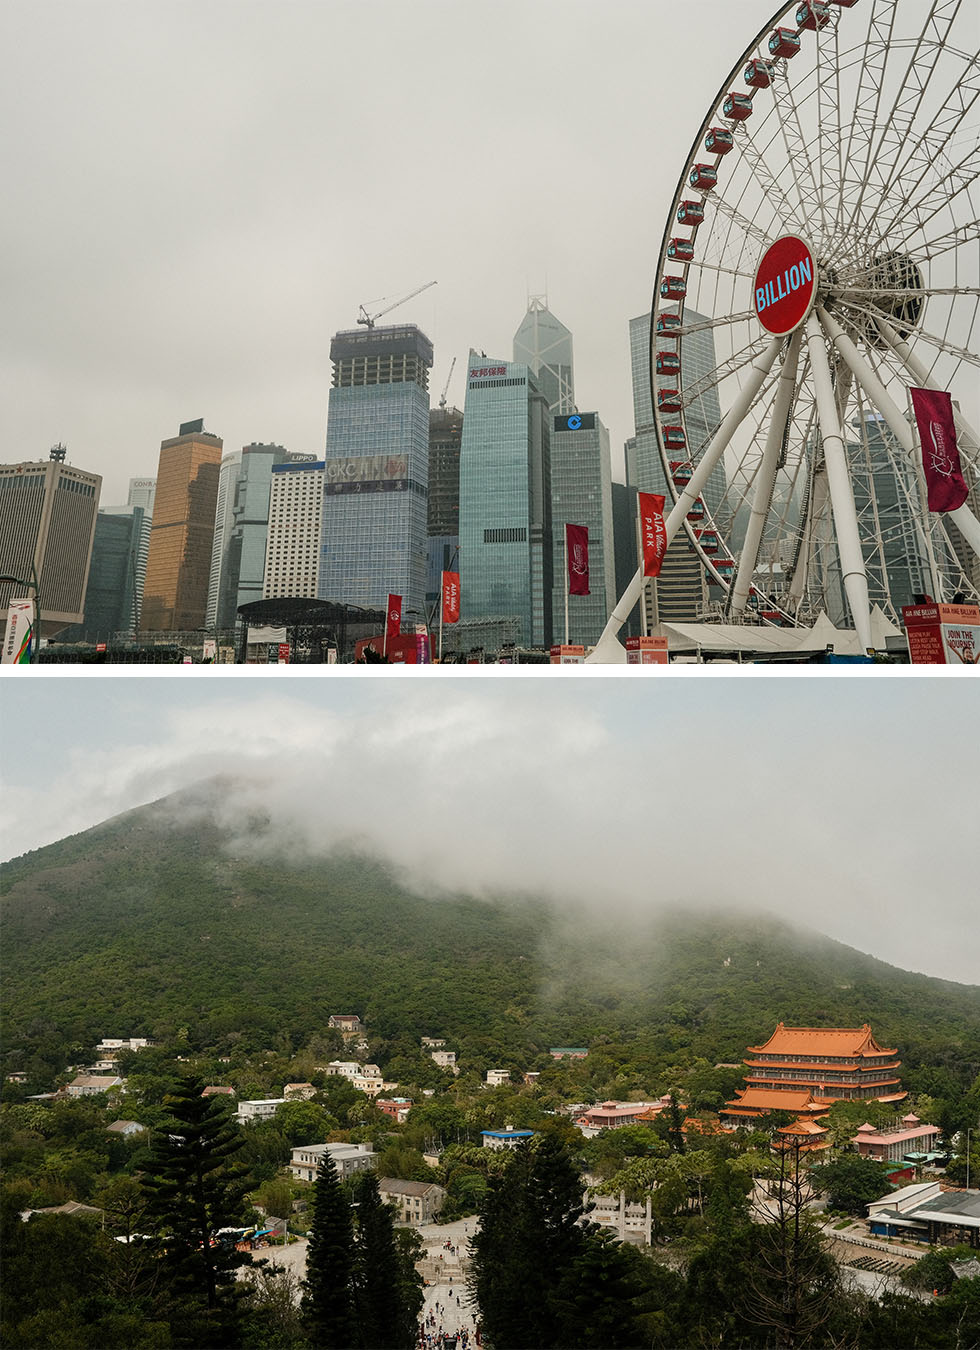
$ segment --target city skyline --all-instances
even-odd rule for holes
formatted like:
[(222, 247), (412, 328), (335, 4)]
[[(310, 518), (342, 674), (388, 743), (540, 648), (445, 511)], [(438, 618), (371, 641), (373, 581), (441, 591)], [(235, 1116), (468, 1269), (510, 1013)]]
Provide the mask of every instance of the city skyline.
[[(431, 279), (440, 283), (394, 311), (391, 319), (419, 325), (434, 342), (433, 406), (457, 357), (447, 401), (463, 406), (463, 366), (468, 348), (505, 351), (531, 296), (544, 295), (576, 336), (579, 403), (600, 410), (610, 430), (614, 477), (622, 481), (622, 444), (630, 432), (628, 319), (649, 302), (670, 196), (708, 102), (774, 7), (757, 0), (741, 7), (738, 33), (730, 35), (730, 8), (713, 0), (682, 8), (624, 0), (609, 12), (579, 3), (496, 6), (492, 16), (429, 0), (410, 14), (397, 4), (254, 6), (229, 25), (220, 6), (106, 5), (83, 12), (43, 3), (3, 17), (9, 44), (24, 53), (4, 90), (27, 132), (9, 143), (10, 246), (4, 284), (9, 333), (0, 361), (17, 392), (0, 419), (0, 460), (42, 459), (57, 440), (67, 444), (69, 461), (104, 476), (106, 501), (124, 501), (128, 478), (152, 475), (159, 443), (176, 423), (200, 416), (229, 449), (266, 441), (299, 453), (323, 453), (331, 334), (354, 323), (362, 303), (374, 314)], [(391, 154), (386, 135), (410, 106), (417, 144), (446, 178), (446, 191), (432, 191), (432, 174)], [(675, 129), (643, 173), (637, 173), (632, 127), (653, 123)], [(649, 77), (650, 62), (669, 44), (697, 52), (697, 69)], [(495, 157), (490, 184), (488, 152), (519, 135), (543, 152)], [(169, 94), (173, 70), (208, 95), (175, 106)], [(351, 51), (370, 54), (368, 84)], [(62, 102), (72, 110), (70, 137), (57, 110)], [(595, 55), (612, 47), (617, 59), (608, 69)], [(31, 74), (36, 59), (45, 65), (44, 85)], [(473, 248), (476, 221), (489, 246)], [(480, 49), (479, 71), (465, 56)], [(188, 191), (204, 195), (188, 210)]]

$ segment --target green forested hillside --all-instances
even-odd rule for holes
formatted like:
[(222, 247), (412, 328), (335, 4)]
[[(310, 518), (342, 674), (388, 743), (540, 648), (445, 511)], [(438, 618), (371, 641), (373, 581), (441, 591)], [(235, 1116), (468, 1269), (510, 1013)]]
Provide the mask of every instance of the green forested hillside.
[(591, 1058), (581, 1070), (583, 1088), (650, 1087), (672, 1063), (735, 1061), (779, 1022), (808, 1025), (858, 1025), (868, 1020), (882, 1044), (897, 1046), (918, 1091), (945, 1096), (980, 1072), (980, 990), (901, 971), (816, 934), (806, 934), (769, 916), (677, 912), (652, 905), (649, 920), (616, 926), (594, 914), (559, 913), (540, 900), (428, 896), (408, 891), (380, 864), (351, 855), (310, 862), (230, 854), (201, 797), (183, 800), (179, 825), (170, 806), (149, 806), (6, 864), (3, 870), (4, 1040), (8, 1068), (45, 1065), (105, 1035), (150, 1035), (171, 1041), (183, 1030), (192, 1049), (294, 1049), (322, 1031), (331, 1012), (356, 1011), (365, 1019), (378, 1062), (416, 1050), (419, 1035), (443, 1035), (471, 1067), (534, 1067), (552, 1044), (588, 1045)]

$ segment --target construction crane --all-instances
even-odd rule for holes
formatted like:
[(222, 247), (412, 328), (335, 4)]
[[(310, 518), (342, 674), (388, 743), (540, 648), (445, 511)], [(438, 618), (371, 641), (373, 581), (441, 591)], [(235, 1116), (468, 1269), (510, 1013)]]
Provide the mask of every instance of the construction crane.
[(456, 358), (454, 355), (450, 368), (439, 402), (440, 409), (446, 408), (448, 387), (451, 379), (456, 362)]
[(392, 304), (372, 315), (368, 314), (363, 303), (360, 307), (360, 313), (356, 323), (366, 325), (369, 329), (374, 327), (376, 321), (410, 299), (420, 294), (438, 282), (432, 281), (423, 285), (397, 300)]

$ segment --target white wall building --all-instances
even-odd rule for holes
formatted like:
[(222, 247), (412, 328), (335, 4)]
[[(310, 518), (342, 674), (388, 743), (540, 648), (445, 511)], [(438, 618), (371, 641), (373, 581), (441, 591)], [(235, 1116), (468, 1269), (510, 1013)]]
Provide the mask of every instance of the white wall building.
[(344, 1179), (357, 1172), (371, 1169), (375, 1165), (376, 1155), (370, 1144), (322, 1143), (293, 1148), (289, 1168), (296, 1179), (314, 1182), (322, 1159), (327, 1152), (332, 1157), (340, 1178)]
[[(262, 599), (283, 597), (316, 598), (323, 499), (324, 460), (281, 464), (272, 468), (268, 529)], [(331, 1017), (330, 1026), (336, 1025)]]
[(243, 1101), (239, 1103), (236, 1112), (236, 1116), (240, 1124), (250, 1124), (262, 1120), (271, 1119), (275, 1114), (276, 1109), (286, 1101), (285, 1097), (280, 1098)]

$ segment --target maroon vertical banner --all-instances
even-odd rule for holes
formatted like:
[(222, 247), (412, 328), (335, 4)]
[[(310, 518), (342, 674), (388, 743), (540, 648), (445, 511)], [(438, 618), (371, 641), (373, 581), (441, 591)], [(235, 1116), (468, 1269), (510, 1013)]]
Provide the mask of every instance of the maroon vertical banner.
[(400, 637), (401, 624), (402, 596), (389, 594), (387, 598), (386, 640)]
[(946, 392), (912, 387), (910, 391), (919, 433), (927, 491), (929, 512), (940, 513), (952, 511), (963, 505), (968, 496), (968, 486), (963, 478), (956, 439), (951, 396)]
[(659, 575), (667, 546), (665, 521), (663, 515), (665, 500), (663, 495), (638, 492), (638, 499), (641, 527), (644, 573), (645, 577), (655, 577)]
[(442, 623), (447, 624), (452, 624), (459, 621), (460, 613), (460, 577), (458, 573), (443, 571), (442, 576)]
[(568, 595), (586, 596), (590, 594), (589, 581), (588, 527), (566, 523), (566, 553), (568, 577)]

